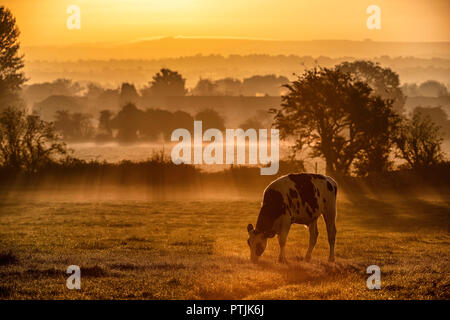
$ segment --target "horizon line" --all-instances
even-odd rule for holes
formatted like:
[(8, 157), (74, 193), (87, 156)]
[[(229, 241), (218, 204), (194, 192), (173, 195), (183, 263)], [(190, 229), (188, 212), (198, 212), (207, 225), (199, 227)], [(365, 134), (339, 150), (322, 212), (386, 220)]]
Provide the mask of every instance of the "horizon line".
[(185, 39), (192, 40), (233, 40), (254, 41), (277, 42), (354, 42), (377, 43), (389, 43), (412, 44), (450, 44), (450, 40), (434, 41), (396, 41), (392, 40), (388, 41), (384, 41), (374, 40), (369, 38), (360, 40), (340, 39), (321, 39), (299, 40), (280, 39), (272, 38), (246, 37), (222, 36), (190, 36), (178, 35), (176, 36), (158, 36), (142, 38), (128, 41), (104, 41), (82, 42), (77, 42), (65, 44), (44, 44), (40, 45), (38, 44), (24, 45), (21, 47), (65, 47), (85, 45), (119, 45), (135, 44), (154, 41), (167, 40), (181, 40)]

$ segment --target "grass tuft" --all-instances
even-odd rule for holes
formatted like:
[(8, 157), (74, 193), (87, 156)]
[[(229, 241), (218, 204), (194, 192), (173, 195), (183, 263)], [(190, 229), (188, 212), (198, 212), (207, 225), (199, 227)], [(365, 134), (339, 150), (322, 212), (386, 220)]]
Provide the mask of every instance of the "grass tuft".
[(13, 251), (9, 251), (5, 253), (5, 252), (0, 253), (0, 266), (2, 266), (14, 264), (18, 263), (18, 258), (11, 252)]

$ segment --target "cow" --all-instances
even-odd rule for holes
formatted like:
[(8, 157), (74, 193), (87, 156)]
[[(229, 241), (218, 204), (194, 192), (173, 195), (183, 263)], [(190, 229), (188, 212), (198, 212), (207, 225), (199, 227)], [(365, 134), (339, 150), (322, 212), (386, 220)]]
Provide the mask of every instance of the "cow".
[(337, 183), (330, 177), (318, 174), (304, 173), (285, 175), (271, 182), (264, 191), (262, 203), (255, 229), (251, 223), (246, 227), (249, 235), (248, 243), (251, 253), (251, 261), (255, 263), (263, 253), (267, 245), (267, 239), (278, 235), (280, 249), (279, 262), (287, 264), (285, 253), (285, 245), (290, 228), (293, 223), (300, 224), (307, 226), (310, 234), (309, 247), (304, 260), (309, 261), (318, 236), (317, 220), (322, 214), (326, 225), (330, 249), (328, 262), (334, 262), (334, 251), (336, 232), (336, 207)]

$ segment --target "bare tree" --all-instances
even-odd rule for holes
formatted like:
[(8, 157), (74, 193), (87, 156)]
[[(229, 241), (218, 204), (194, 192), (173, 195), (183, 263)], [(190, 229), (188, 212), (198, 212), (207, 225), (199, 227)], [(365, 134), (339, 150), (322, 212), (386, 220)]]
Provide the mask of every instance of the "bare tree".
[(0, 164), (11, 169), (19, 171), (25, 171), (30, 173), (38, 171), (38, 169), (47, 164), (54, 161), (56, 157), (65, 155), (67, 152), (65, 143), (61, 141), (59, 136), (54, 129), (53, 124), (42, 120), (36, 115), (28, 115), (23, 111), (8, 106), (0, 115)]

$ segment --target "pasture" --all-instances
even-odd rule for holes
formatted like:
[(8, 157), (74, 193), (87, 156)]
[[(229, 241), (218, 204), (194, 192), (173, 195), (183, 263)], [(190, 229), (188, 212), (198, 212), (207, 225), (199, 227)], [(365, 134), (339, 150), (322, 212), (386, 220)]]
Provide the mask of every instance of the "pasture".
[[(450, 239), (449, 232), (450, 196), (430, 198), (384, 196), (380, 197), (356, 196), (350, 199), (341, 193), (338, 203), (336, 263), (327, 263), (328, 246), (324, 221), (319, 219), (319, 238), (310, 262), (303, 261), (309, 238), (308, 230), (300, 225), (292, 226), (288, 239), (286, 252), (289, 265), (278, 264), (278, 243), (276, 238), (270, 239), (266, 251), (257, 264), (250, 263), (246, 226), (256, 221), (261, 200), (226, 200), (176, 201), (114, 200), (69, 202), (46, 200), (21, 200), (19, 196), (0, 202), (0, 299), (450, 299), (449, 257)], [(366, 267), (376, 264), (381, 268), (381, 290), (367, 290), (366, 285)], [(81, 290), (66, 289), (66, 267), (78, 264), (81, 268)]]

